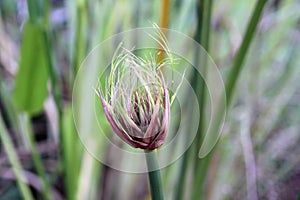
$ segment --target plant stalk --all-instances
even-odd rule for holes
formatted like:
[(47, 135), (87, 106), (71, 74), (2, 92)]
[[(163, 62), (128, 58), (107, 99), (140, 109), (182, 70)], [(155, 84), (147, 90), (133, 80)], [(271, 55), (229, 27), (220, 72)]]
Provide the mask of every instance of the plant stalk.
[[(162, 183), (161, 178), (158, 161), (157, 160), (157, 154), (156, 150), (152, 150), (154, 151), (145, 151), (145, 153), (148, 169), (148, 175), (150, 184), (150, 188), (151, 192), (152, 200), (162, 200), (164, 199)], [(155, 169), (152, 171), (150, 170)]]
[[(202, 14), (202, 18), (200, 39), (200, 43), (207, 53), (209, 52), (209, 45), (211, 17), (212, 1), (210, 0), (203, 0), (202, 5), (203, 3)], [(203, 80), (202, 78), (198, 80), (199, 83), (199, 87), (200, 91), (197, 91), (199, 100), (200, 108), (200, 114), (199, 127), (197, 137), (197, 145), (196, 143), (197, 149), (200, 149), (204, 135), (205, 129), (205, 122), (206, 100), (207, 94), (204, 79)], [(200, 67), (203, 67), (203, 77), (207, 76), (207, 57), (205, 53), (204, 52), (200, 52)], [(195, 162), (195, 167), (196, 169), (197, 165), (202, 161), (198, 159), (196, 163)], [(198, 54), (199, 57), (199, 52), (196, 51)], [(198, 157), (197, 154), (196, 152), (196, 157)]]
[(77, 14), (76, 15), (76, 32), (74, 44), (74, 48), (73, 67), (74, 72), (73, 76), (76, 77), (76, 75), (80, 67), (82, 61), (83, 61), (86, 54), (86, 45), (87, 47), (86, 40), (87, 40), (86, 35), (86, 31), (88, 22), (87, 15), (86, 2), (87, 1), (83, 0), (81, 1), (77, 1), (76, 10)]
[[(168, 28), (169, 20), (170, 5), (170, 1), (168, 0), (162, 0), (161, 3), (161, 12), (160, 21), (161, 19), (160, 24), (160, 28), (162, 28), (162, 31), (165, 35), (165, 29)], [(165, 54), (166, 53), (161, 50), (160, 49), (160, 54), (158, 56), (158, 62), (162, 61), (164, 58)], [(161, 46), (160, 48), (162, 48)]]
[(243, 63), (247, 54), (248, 50), (256, 32), (256, 29), (263, 11), (263, 9), (267, 1), (268, 0), (258, 0), (257, 2), (250, 21), (248, 25), (241, 45), (236, 56), (234, 61), (233, 66), (230, 72), (226, 83), (226, 87), (227, 105), (230, 105), (232, 98), (235, 86), (241, 70), (243, 67)]
[[(175, 196), (176, 200), (183, 200), (184, 196), (187, 191), (184, 191), (186, 181), (186, 177), (188, 169), (189, 169), (188, 164), (191, 162), (196, 173), (196, 167), (199, 161), (198, 160), (197, 152), (200, 148), (201, 142), (201, 135), (203, 128), (204, 121), (202, 116), (204, 115), (205, 95), (205, 85), (204, 80), (197, 75), (195, 72), (192, 78), (191, 83), (193, 87), (196, 92), (200, 108), (200, 114), (199, 129), (197, 135), (197, 137), (188, 151), (185, 152), (181, 160), (179, 173), (178, 180), (177, 190), (175, 192)], [(197, 17), (198, 19), (196, 32), (194, 36), (194, 40), (201, 44), (203, 48), (205, 48), (208, 52), (209, 38), (209, 32), (210, 20), (211, 10), (210, 12), (212, 2), (204, 0), (198, 0), (196, 4), (197, 10)], [(195, 62), (197, 66), (205, 67), (206, 62), (205, 57), (199, 48), (195, 48)], [(198, 58), (200, 54), (201, 59)], [(202, 71), (205, 73), (205, 70)], [(205, 76), (205, 74), (202, 75)]]
[(30, 120), (27, 114), (24, 118), (25, 123), (26, 125), (26, 129), (28, 130), (24, 130), (24, 134), (26, 135), (32, 155), (33, 161), (33, 163), (41, 180), (42, 185), (43, 189), (43, 194), (42, 194), (46, 200), (51, 200), (51, 196), (50, 185), (47, 179), (45, 169), (40, 155), (38, 151), (36, 143), (34, 137), (33, 132), (30, 121)]
[(161, 28), (167, 28), (168, 26), (169, 21), (169, 17), (170, 1), (168, 0), (164, 0), (162, 1), (161, 14), (161, 23), (160, 21), (161, 25), (160, 23)]
[[(244, 36), (243, 41), (234, 61), (233, 66), (229, 74), (226, 84), (227, 106), (229, 106), (231, 102), (234, 91), (235, 86), (237, 82), (240, 72), (243, 66), (243, 63), (248, 51), (250, 45), (255, 34), (256, 28), (260, 19), (262, 12), (267, 0), (258, 0), (257, 2)], [(207, 170), (208, 170), (209, 162), (213, 153), (211, 152), (207, 157), (197, 162), (196, 169), (196, 174), (192, 196), (193, 199), (202, 199), (205, 197), (201, 193), (203, 190), (204, 183)], [(219, 118), (217, 120), (216, 127), (220, 127)], [(203, 124), (201, 124), (199, 129), (203, 129)], [(219, 115), (221, 116), (220, 110), (218, 110)], [(203, 34), (201, 39), (204, 39)], [(204, 32), (205, 35), (205, 31)]]
[(16, 181), (22, 195), (24, 199), (28, 200), (32, 200), (34, 199), (31, 191), (29, 187), (26, 183), (26, 178), (23, 172), (23, 168), (20, 162), (10, 137), (7, 131), (1, 115), (2, 115), (0, 110), (0, 139), (6, 153), (9, 161), (12, 167), (12, 169), (16, 178)]
[[(204, 80), (202, 78), (198, 80), (199, 85), (198, 86), (201, 91), (197, 91), (199, 100), (200, 108), (200, 116), (199, 127), (196, 140), (196, 149), (195, 154), (196, 160), (194, 166), (195, 173), (195, 177), (193, 183), (192, 194), (192, 198), (195, 199), (200, 196), (203, 190), (204, 185), (206, 176), (207, 168), (209, 164), (209, 158), (201, 159), (198, 158), (198, 152), (201, 147), (203, 141), (205, 130), (205, 121), (206, 101), (207, 93)], [(198, 20), (202, 20), (201, 27), (197, 27), (200, 28), (199, 42), (208, 54), (209, 50), (210, 38), (211, 14), (213, 1), (209, 0), (200, 0), (199, 3), (201, 5), (198, 11), (200, 16), (202, 17)], [(207, 76), (207, 57), (201, 51), (200, 56), (200, 67), (204, 67), (203, 72), (203, 76)], [(200, 197), (203, 198), (203, 195)]]

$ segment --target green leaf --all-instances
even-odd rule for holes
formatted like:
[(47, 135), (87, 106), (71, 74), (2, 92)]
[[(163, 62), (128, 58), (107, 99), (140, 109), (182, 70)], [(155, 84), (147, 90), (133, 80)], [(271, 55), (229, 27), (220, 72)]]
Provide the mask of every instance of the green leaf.
[(45, 47), (45, 43), (43, 39), (43, 31), (41, 27), (34, 24), (28, 21), (25, 25), (22, 39), (21, 56), (19, 64), (19, 69), (16, 78), (14, 94), (14, 103), (19, 110), (30, 112), (28, 113), (33, 114), (40, 112), (43, 106), (44, 101), (47, 95), (47, 86), (48, 72)]

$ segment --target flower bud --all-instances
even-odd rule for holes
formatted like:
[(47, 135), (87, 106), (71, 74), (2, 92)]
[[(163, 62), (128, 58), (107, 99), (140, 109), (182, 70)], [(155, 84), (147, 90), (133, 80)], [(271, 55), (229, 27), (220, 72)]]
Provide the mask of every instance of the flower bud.
[[(111, 70), (104, 93), (99, 89), (97, 91), (101, 101), (107, 119), (115, 133), (125, 142), (133, 147), (148, 150), (152, 150), (161, 146), (164, 142), (169, 128), (170, 120), (170, 103), (168, 90), (162, 74), (159, 70), (159, 68), (163, 63), (158, 64), (154, 58), (150, 60), (139, 57), (135, 55), (131, 52), (125, 49), (118, 55), (114, 57), (111, 66)], [(116, 49), (118, 53), (120, 48)]]

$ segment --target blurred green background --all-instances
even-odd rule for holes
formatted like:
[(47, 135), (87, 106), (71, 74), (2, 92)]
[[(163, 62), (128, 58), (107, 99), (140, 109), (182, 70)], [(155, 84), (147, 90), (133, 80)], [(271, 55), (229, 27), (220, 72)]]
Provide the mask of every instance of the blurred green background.
[[(300, 199), (300, 83), (300, 45), (300, 0), (259, 0), (255, 1), (221, 0), (217, 1), (201, 0), (66, 0), (0, 0), (0, 180), (0, 199), (151, 199), (146, 174), (131, 174), (119, 172), (103, 165), (85, 151), (79, 139), (73, 122), (72, 103), (72, 89), (76, 74), (84, 58), (93, 47), (113, 34), (139, 27), (148, 27), (155, 23), (162, 27), (179, 31), (195, 39), (207, 50), (219, 68), (225, 83), (228, 100), (227, 116), (220, 139), (214, 150), (204, 160), (197, 157), (205, 128), (201, 121), (197, 139), (181, 159), (161, 171), (165, 198), (170, 199), (296, 199)], [(207, 96), (201, 78), (190, 77), (199, 99), (203, 120), (206, 115)], [(98, 151), (106, 151), (104, 146)]]

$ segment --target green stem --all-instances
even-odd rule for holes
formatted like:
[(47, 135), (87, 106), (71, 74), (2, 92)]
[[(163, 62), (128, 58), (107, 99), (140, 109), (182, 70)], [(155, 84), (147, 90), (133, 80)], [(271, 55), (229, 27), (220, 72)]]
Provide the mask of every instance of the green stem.
[(189, 168), (189, 160), (191, 156), (193, 148), (189, 148), (185, 153), (180, 160), (180, 164), (178, 180), (178, 184), (176, 187), (174, 199), (178, 200), (182, 200), (184, 197), (185, 191), (186, 175)]
[(86, 52), (87, 40), (86, 35), (87, 23), (88, 25), (87, 13), (86, 4), (85, 0), (79, 0), (78, 2), (77, 0), (76, 10), (77, 14), (76, 15), (76, 32), (74, 44), (74, 58), (73, 56), (74, 77), (75, 77), (80, 67), (81, 63), (84, 59)]
[(205, 199), (204, 195), (201, 195), (204, 190), (203, 189), (206, 178), (207, 170), (208, 170), (209, 162), (213, 154), (212, 152), (204, 158), (200, 160), (201, 161), (197, 163), (197, 167), (195, 171), (195, 176), (193, 184), (193, 188), (192, 199)]
[(30, 149), (32, 153), (33, 162), (38, 174), (40, 177), (42, 183), (43, 191), (43, 195), (46, 200), (51, 200), (50, 186), (48, 181), (47, 180), (45, 170), (40, 156), (38, 151), (37, 146), (35, 142), (34, 137), (32, 130), (31, 124), (29, 119), (26, 115), (24, 120), (26, 124), (27, 128), (24, 132), (26, 136), (29, 143)]
[[(187, 151), (186, 151), (181, 160), (180, 171), (177, 189), (175, 193), (175, 199), (179, 200), (183, 199), (185, 190), (184, 192), (186, 175), (188, 170), (188, 163), (195, 163), (194, 168), (195, 172), (199, 161), (198, 160), (197, 152), (200, 148), (201, 142), (201, 135), (204, 129), (204, 117), (205, 99), (205, 82), (200, 76), (196, 76), (197, 73), (193, 73), (196, 75), (192, 77), (192, 85), (196, 92), (200, 108), (200, 115), (199, 128), (196, 139), (193, 143), (191, 148)], [(208, 51), (209, 45), (210, 22), (211, 16), (212, 0), (199, 0), (197, 3), (197, 15), (198, 21), (197, 26), (197, 30), (194, 37), (195, 40), (200, 43), (205, 50)], [(195, 62), (197, 66), (205, 67), (206, 63), (206, 57), (202, 49), (195, 48)], [(203, 76), (205, 76), (206, 71), (204, 67), (203, 73), (204, 72)], [(194, 162), (189, 162), (190, 158), (196, 161)], [(200, 54), (200, 59), (198, 58)]]
[[(209, 41), (210, 29), (211, 17), (212, 1), (210, 0), (204, 0), (203, 3), (202, 26), (200, 38), (200, 43), (202, 46), (206, 51), (200, 53), (200, 66), (203, 67), (203, 72), (202, 76), (207, 76), (207, 72), (206, 68), (207, 62), (207, 57), (206, 52), (207, 52), (208, 54), (209, 50)], [(202, 142), (203, 138), (203, 134), (205, 130), (205, 126), (206, 96), (206, 89), (204, 80), (201, 78), (199, 81), (199, 85), (200, 91), (196, 92), (199, 94), (198, 99), (199, 97), (200, 110), (200, 114), (199, 127), (197, 137), (197, 149), (200, 149)], [(202, 161), (198, 159), (196, 160), (199, 160), (195, 163), (195, 167)], [(198, 157), (196, 152), (196, 158)]]
[(40, 4), (33, 0), (27, 0), (27, 4), (29, 17), (29, 20), (34, 23), (38, 23), (39, 13)]
[(254, 37), (258, 23), (263, 12), (262, 12), (267, 0), (258, 0), (256, 4), (255, 9), (251, 17), (251, 19), (248, 25), (241, 45), (239, 49), (233, 64), (233, 66), (230, 72), (226, 83), (226, 87), (227, 105), (230, 105), (232, 98), (235, 86), (241, 70), (243, 66), (244, 61), (251, 43)]
[[(60, 142), (63, 143), (62, 128), (62, 110), (61, 93), (60, 89), (58, 76), (55, 70), (52, 58), (52, 49), (50, 35), (49, 19), (50, 7), (50, 2), (48, 1), (44, 1), (43, 4), (38, 4), (33, 0), (27, 0), (28, 7), (28, 11), (30, 16), (30, 21), (35, 22), (38, 27), (42, 30), (45, 47), (46, 60), (52, 85), (54, 100), (57, 108), (58, 114)], [(62, 154), (62, 160), (64, 160)], [(44, 23), (39, 23), (42, 22)]]
[(25, 176), (23, 172), (23, 169), (16, 153), (12, 142), (6, 129), (0, 111), (0, 136), (1, 142), (3, 145), (8, 158), (12, 166), (12, 168), (16, 178), (17, 184), (22, 194), (24, 199), (28, 200), (32, 200), (34, 199), (30, 190), (27, 184), (26, 185), (26, 180)]
[[(205, 126), (206, 96), (207, 94), (204, 80), (202, 77), (199, 81), (199, 85), (200, 91), (198, 92), (200, 96), (198, 96), (200, 107), (200, 114), (199, 127), (196, 140), (196, 148), (195, 155), (196, 159), (194, 167), (195, 174), (192, 191), (192, 199), (198, 199), (197, 196), (203, 198), (203, 194), (201, 197), (205, 181), (207, 168), (209, 163), (209, 158), (201, 159), (198, 158), (198, 151), (202, 144), (204, 136), (205, 130)], [(210, 37), (211, 23), (211, 13), (213, 0), (203, 0), (202, 17), (202, 23), (200, 39), (200, 43), (207, 53), (209, 52)], [(204, 52), (200, 52), (200, 63), (201, 61), (200, 67), (204, 67), (202, 76), (207, 76), (207, 56)]]
[[(243, 65), (242, 65), (247, 53), (252, 40), (255, 34), (255, 31), (260, 18), (264, 7), (267, 0), (258, 0), (256, 6), (249, 23), (247, 27), (245, 35), (243, 41), (235, 59), (233, 66), (229, 74), (228, 81), (227, 80), (226, 85), (227, 105), (229, 106), (232, 99), (232, 95), (234, 91), (234, 86), (235, 86), (241, 70)], [(211, 157), (213, 153), (211, 152), (207, 157), (198, 161), (196, 165), (195, 179), (192, 196), (192, 199), (202, 199), (205, 197), (201, 194), (203, 190), (205, 179)], [(219, 121), (222, 121), (217, 118), (215, 125), (217, 130), (220, 125)], [(203, 131), (203, 125), (201, 123), (199, 128), (202, 133)], [(218, 109), (219, 116), (223, 116), (222, 115)], [(201, 38), (205, 38), (203, 34)], [(204, 34), (205, 30), (201, 33)]]
[[(160, 172), (158, 163), (157, 158), (156, 150), (152, 150), (154, 151), (145, 151), (145, 153), (148, 169), (149, 170), (148, 175), (150, 183), (151, 195), (153, 200), (163, 200), (164, 198), (163, 194), (163, 190)], [(154, 171), (150, 171), (153, 169), (154, 169)]]
[[(58, 125), (60, 144), (64, 144), (64, 139), (62, 123), (63, 111), (61, 96), (61, 92), (59, 82), (59, 77), (57, 72), (53, 63), (52, 46), (50, 34), (50, 28), (48, 23), (46, 22), (49, 22), (49, 9), (50, 4), (46, 3), (44, 8), (45, 12), (43, 17), (44, 23), (43, 25), (39, 25), (43, 33), (43, 41), (45, 45), (45, 53), (50, 79), (51, 84), (53, 92), (54, 100), (56, 107), (58, 115)], [(60, 145), (60, 160), (62, 164), (63, 162), (63, 166), (67, 166), (65, 164), (65, 158), (63, 145)], [(65, 176), (65, 170), (63, 167), (62, 171), (62, 175)]]
[(66, 162), (64, 144), (65, 137), (63, 133), (63, 110), (61, 96), (61, 92), (60, 88), (58, 75), (54, 67), (52, 59), (52, 50), (48, 28), (43, 29), (43, 35), (46, 48), (45, 47), (47, 59), (47, 64), (49, 72), (52, 88), (53, 92), (54, 100), (58, 114), (58, 125), (60, 145), (60, 162), (63, 163), (62, 174), (64, 178), (66, 174), (65, 170)]

